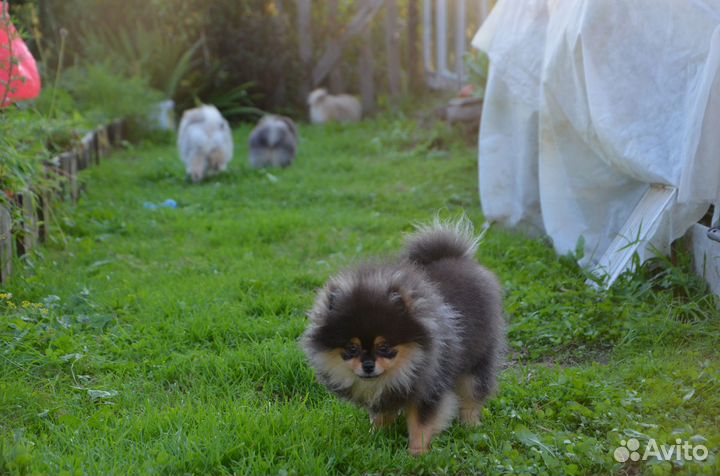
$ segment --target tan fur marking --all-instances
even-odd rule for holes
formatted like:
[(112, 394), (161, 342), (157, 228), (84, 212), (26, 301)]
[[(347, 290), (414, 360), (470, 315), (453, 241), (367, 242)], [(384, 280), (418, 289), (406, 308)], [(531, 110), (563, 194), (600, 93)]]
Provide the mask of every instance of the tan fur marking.
[(433, 435), (431, 427), (420, 423), (419, 414), (417, 408), (413, 405), (407, 409), (407, 417), (409, 444), (409, 451), (411, 455), (416, 456), (427, 453), (430, 448), (430, 442)]
[(398, 416), (398, 412), (383, 412), (379, 413), (370, 415), (371, 421), (375, 430), (392, 425), (396, 420)]
[(436, 409), (434, 414), (424, 423), (420, 421), (419, 412), (415, 405), (410, 404), (407, 409), (407, 418), (409, 442), (409, 451), (411, 455), (416, 456), (429, 452), (432, 438), (437, 434), (443, 431), (450, 423), (457, 410), (457, 398), (453, 393), (449, 393), (444, 396)]
[[(376, 366), (380, 368), (384, 372), (394, 369), (402, 369), (408, 367), (414, 354), (416, 347), (414, 344), (400, 344), (392, 348), (398, 353), (394, 357), (390, 359), (382, 357), (376, 357)], [(392, 375), (391, 372), (388, 376)]]
[(467, 375), (459, 378), (455, 388), (459, 399), (459, 417), (462, 424), (470, 426), (477, 426), (480, 422), (480, 412), (483, 402), (479, 400), (475, 397), (474, 386), (474, 377)]

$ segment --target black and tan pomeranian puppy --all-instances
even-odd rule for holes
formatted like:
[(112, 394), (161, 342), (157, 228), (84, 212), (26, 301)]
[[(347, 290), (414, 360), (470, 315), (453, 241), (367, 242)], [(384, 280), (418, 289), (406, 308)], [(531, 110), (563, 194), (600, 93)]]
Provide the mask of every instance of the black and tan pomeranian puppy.
[(302, 345), (321, 382), (339, 396), (368, 409), (375, 428), (391, 424), (402, 411), (407, 419), (410, 454), (417, 455), (429, 451), (431, 438), (446, 428), (458, 412), (461, 422), (472, 425), (479, 423), (481, 405), (496, 387), (496, 378), (505, 345), (505, 326), (502, 309), (501, 289), (494, 275), (474, 260), (478, 242), (467, 219), (453, 224), (436, 221), (433, 225), (421, 228), (408, 238), (402, 255), (392, 264), (365, 264), (332, 277), (319, 293), (313, 308), (309, 313), (310, 325), (302, 337)]

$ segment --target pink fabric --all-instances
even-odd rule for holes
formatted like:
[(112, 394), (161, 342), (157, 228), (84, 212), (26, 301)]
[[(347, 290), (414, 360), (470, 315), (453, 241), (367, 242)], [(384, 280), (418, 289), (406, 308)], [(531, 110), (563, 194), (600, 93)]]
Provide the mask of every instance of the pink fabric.
[[(35, 98), (40, 94), (41, 82), (35, 60), (25, 44), (19, 36), (10, 19), (6, 2), (3, 2), (0, 17), (0, 101), (5, 100), (0, 107), (5, 107), (15, 102)], [(6, 98), (6, 89), (10, 80), (10, 90)], [(11, 63), (10, 59), (11, 55), (16, 58), (16, 62)]]

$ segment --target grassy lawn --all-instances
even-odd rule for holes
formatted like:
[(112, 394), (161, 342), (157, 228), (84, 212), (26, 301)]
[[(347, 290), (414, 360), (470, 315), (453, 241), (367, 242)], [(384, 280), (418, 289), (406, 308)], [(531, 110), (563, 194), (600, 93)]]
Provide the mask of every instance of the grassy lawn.
[[(437, 210), (449, 217), (465, 211), (478, 227), (482, 222), (477, 190), (476, 148), (442, 126), (418, 126), (408, 120), (381, 118), (346, 127), (301, 127), (302, 143), (297, 163), (287, 170), (253, 171), (246, 165), (248, 127), (236, 131), (236, 154), (228, 174), (196, 186), (186, 183), (174, 145), (150, 145), (124, 151), (83, 174), (88, 191), (75, 210), (66, 212), (56, 225), (67, 239), (39, 249), (0, 300), (0, 474), (387, 474), (468, 473), (661, 474), (720, 473), (720, 317), (698, 280), (681, 267), (663, 263), (620, 281), (609, 293), (590, 290), (571, 257), (556, 257), (549, 244), (492, 228), (479, 248), (478, 259), (499, 275), (505, 288), (511, 350), (498, 395), (485, 407), (482, 426), (472, 430), (455, 425), (436, 439), (429, 456), (410, 458), (404, 424), (373, 434), (367, 414), (331, 396), (316, 380), (297, 344), (315, 290), (335, 271), (366, 256), (394, 253), (414, 222), (428, 221)], [(615, 462), (612, 456), (620, 441), (634, 438), (672, 445), (677, 438), (705, 445), (711, 454), (705, 462)], [(179, 208), (145, 209), (144, 202), (158, 203), (168, 198), (177, 200)]]

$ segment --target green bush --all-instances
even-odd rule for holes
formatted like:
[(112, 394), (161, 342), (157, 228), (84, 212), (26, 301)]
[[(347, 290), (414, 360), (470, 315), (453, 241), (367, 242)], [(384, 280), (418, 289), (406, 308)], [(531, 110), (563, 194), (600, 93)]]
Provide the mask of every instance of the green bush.
[(146, 80), (140, 77), (122, 77), (116, 74), (106, 65), (101, 63), (84, 66), (74, 67), (65, 71), (60, 84), (74, 98), (79, 109), (92, 121), (99, 123), (106, 123), (117, 119), (135, 116), (146, 116), (151, 112), (154, 105), (163, 99), (163, 94), (149, 87)]

